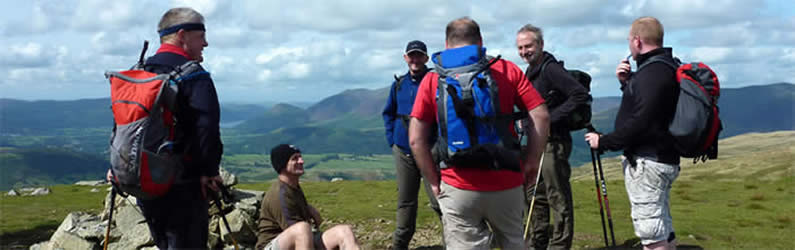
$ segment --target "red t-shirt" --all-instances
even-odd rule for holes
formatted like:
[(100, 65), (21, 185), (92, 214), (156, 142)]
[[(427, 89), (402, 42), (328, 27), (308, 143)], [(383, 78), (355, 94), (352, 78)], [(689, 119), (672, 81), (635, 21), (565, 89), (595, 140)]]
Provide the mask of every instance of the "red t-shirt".
[[(545, 102), (520, 69), (514, 63), (504, 60), (499, 60), (490, 67), (491, 73), (498, 85), (500, 110), (504, 113), (512, 113), (514, 105), (521, 107), (527, 107), (527, 110), (531, 110)], [(441, 179), (446, 183), (460, 189), (478, 191), (498, 191), (513, 188), (522, 184), (525, 176), (520, 172), (505, 170), (493, 170), (478, 168), (458, 168), (451, 166), (441, 170)], [(437, 73), (431, 72), (424, 77), (419, 87), (411, 115), (425, 122), (436, 123), (437, 117), (436, 91), (439, 77)]]

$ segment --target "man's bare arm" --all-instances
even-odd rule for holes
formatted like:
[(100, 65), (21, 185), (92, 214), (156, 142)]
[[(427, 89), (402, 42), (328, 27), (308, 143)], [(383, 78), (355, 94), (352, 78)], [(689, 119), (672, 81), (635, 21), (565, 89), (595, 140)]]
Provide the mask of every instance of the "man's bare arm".
[(439, 195), (439, 187), (440, 179), (438, 167), (437, 167), (432, 158), (430, 141), (428, 139), (431, 132), (431, 124), (420, 120), (414, 117), (412, 117), (410, 121), (409, 130), (409, 141), (413, 156), (423, 176), (430, 184), (435, 195)]
[(529, 112), (530, 119), (528, 119), (530, 124), (526, 126), (528, 128), (526, 132), (528, 137), (528, 155), (524, 156), (524, 169), (526, 188), (535, 184), (536, 175), (538, 170), (542, 153), (545, 150), (549, 133), (550, 119), (549, 114), (547, 110), (546, 105), (542, 104), (531, 110)]

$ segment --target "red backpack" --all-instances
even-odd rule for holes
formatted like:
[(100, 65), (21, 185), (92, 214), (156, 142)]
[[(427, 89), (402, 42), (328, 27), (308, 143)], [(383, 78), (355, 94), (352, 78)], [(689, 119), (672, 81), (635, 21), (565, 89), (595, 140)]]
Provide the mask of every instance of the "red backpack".
[(175, 115), (178, 89), (176, 84), (201, 68), (196, 61), (190, 61), (166, 74), (158, 74), (145, 71), (143, 59), (148, 43), (145, 42), (138, 64), (130, 70), (117, 72), (109, 71), (104, 74), (111, 84), (111, 107), (114, 119), (114, 126), (111, 137), (109, 150), (110, 154), (111, 171), (114, 177), (113, 183), (121, 192), (133, 195), (141, 199), (151, 199), (164, 195), (169, 189), (182, 169), (182, 153), (174, 151), (174, 144), (177, 136)]
[(712, 69), (703, 63), (697, 62), (683, 64), (677, 59), (675, 64), (660, 58), (653, 58), (642, 66), (655, 62), (661, 62), (675, 69), (676, 79), (679, 84), (679, 95), (675, 115), (669, 127), (669, 131), (675, 140), (675, 146), (680, 155), (687, 158), (694, 158), (693, 163), (699, 160), (716, 159), (718, 152), (718, 137), (723, 128), (719, 115), (718, 101), (720, 94), (720, 88), (717, 76)]

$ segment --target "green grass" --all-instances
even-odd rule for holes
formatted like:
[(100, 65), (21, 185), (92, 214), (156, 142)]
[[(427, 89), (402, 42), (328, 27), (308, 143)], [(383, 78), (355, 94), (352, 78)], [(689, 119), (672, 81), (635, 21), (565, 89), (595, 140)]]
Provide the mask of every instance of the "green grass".
[(84, 211), (98, 214), (102, 210), (106, 187), (96, 187), (101, 191), (93, 193), (89, 191), (95, 187), (68, 185), (50, 186), (51, 194), (43, 196), (0, 196), (0, 244), (0, 248), (5, 249), (11, 245), (28, 245), (42, 241), (46, 241), (69, 213), (75, 211)]
[[(708, 249), (792, 249), (793, 216), (792, 209), (795, 205), (795, 169), (792, 164), (795, 132), (778, 132), (765, 134), (751, 134), (722, 141), (720, 159), (694, 165), (683, 161), (680, 177), (674, 182), (671, 194), (672, 214), (680, 248), (697, 247)], [(394, 181), (347, 181), (339, 182), (313, 181), (304, 177), (302, 184), (308, 201), (319, 209), (326, 220), (325, 228), (335, 224), (344, 223), (353, 225), (360, 241), (369, 249), (384, 249), (389, 245), (394, 224), (397, 189)], [(50, 196), (30, 197), (18, 197), (0, 196), (0, 249), (15, 244), (23, 245), (46, 240), (70, 211), (82, 211), (99, 212), (105, 192), (89, 193), (90, 187), (62, 185), (51, 187), (54, 192)], [(601, 223), (593, 178), (592, 167), (588, 164), (573, 170), (572, 181), (575, 217), (575, 230), (574, 249), (603, 247)], [(618, 245), (637, 248), (639, 240), (634, 236), (629, 207), (618, 157), (603, 160), (616, 240)], [(392, 171), (390, 155), (358, 156), (339, 154), (306, 155), (306, 162), (320, 162), (307, 171), (306, 177), (317, 176), (324, 172), (367, 171)], [(428, 204), (424, 191), (420, 191), (417, 231), (411, 247), (433, 246), (439, 243), (441, 226)], [(239, 166), (253, 172), (272, 173), (267, 155), (235, 155), (224, 157), (225, 164)], [(237, 188), (267, 191), (271, 181), (258, 181), (238, 184)]]

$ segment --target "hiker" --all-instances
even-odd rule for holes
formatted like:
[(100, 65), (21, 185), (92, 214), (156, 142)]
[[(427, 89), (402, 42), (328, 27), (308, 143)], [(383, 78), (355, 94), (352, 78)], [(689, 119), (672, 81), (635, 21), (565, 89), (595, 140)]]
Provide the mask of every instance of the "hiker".
[(273, 148), (270, 155), (272, 166), (278, 174), (278, 178), (271, 186), (263, 198), (259, 212), (259, 217), (257, 223), (257, 238), (256, 249), (276, 250), (281, 249), (339, 249), (343, 250), (360, 249), (350, 225), (337, 225), (323, 232), (318, 230), (323, 221), (317, 209), (308, 204), (299, 183), (300, 176), (304, 174), (303, 161), (300, 149), (292, 145), (280, 144)]
[[(568, 73), (552, 54), (544, 50), (544, 42), (542, 29), (531, 24), (526, 24), (518, 30), (516, 37), (516, 44), (519, 55), (528, 65), (525, 74), (532, 83), (534, 88), (543, 96), (549, 109), (550, 123), (550, 133), (546, 147), (539, 180), (535, 187), (536, 197), (532, 221), (532, 228), (531, 246), (536, 249), (570, 249), (572, 245), (574, 220), (572, 192), (570, 183), (571, 169), (568, 160), (572, 150), (572, 141), (567, 120), (579, 105), (585, 105), (589, 98), (587, 90)], [(554, 219), (554, 224), (550, 225), (550, 212)], [(527, 192), (527, 201), (530, 202), (532, 194)]]
[[(407, 44), (403, 58), (409, 69), (407, 73), (395, 79), (392, 83), (386, 105), (382, 113), (387, 141), (392, 150), (395, 163), (398, 192), (396, 219), (396, 227), (393, 235), (392, 250), (407, 249), (415, 231), (418, 203), (418, 192), (422, 176), (412, 155), (408, 137), (408, 124), (413, 105), (420, 82), (429, 70), (426, 64), (428, 60), (427, 47), (422, 41), (414, 40)], [(428, 181), (424, 181), (424, 187), (429, 199), (431, 207), (440, 217), (441, 212), (437, 201), (430, 188)]]
[(679, 88), (673, 68), (660, 61), (643, 66), (652, 57), (661, 58), (673, 64), (672, 49), (663, 47), (663, 26), (655, 17), (640, 17), (633, 22), (630, 29), (628, 39), (631, 56), (642, 69), (633, 73), (628, 58), (621, 61), (616, 68), (616, 75), (621, 85), (622, 99), (615, 123), (615, 130), (609, 134), (587, 133), (584, 139), (595, 149), (616, 151), (624, 149), (622, 165), (624, 170), (625, 185), (631, 205), (631, 215), (636, 236), (640, 238), (645, 249), (675, 249), (675, 236), (670, 212), (669, 195), (672, 183), (678, 177), (680, 157), (673, 145), (673, 139), (668, 131), (668, 127), (674, 115), (678, 98)]
[[(178, 83), (177, 106), (179, 111), (175, 113), (177, 122), (177, 130), (183, 133), (176, 140), (173, 151), (185, 153), (181, 163), (185, 169), (165, 195), (152, 199), (141, 199), (137, 200), (156, 246), (161, 249), (187, 248), (194, 249), (207, 249), (209, 219), (207, 189), (218, 192), (222, 180), (219, 174), (219, 165), (223, 149), (219, 131), (220, 111), (219, 104), (214, 85), (209, 74), (197, 74)], [(208, 44), (205, 37), (204, 17), (198, 12), (190, 8), (174, 8), (167, 11), (162, 17), (158, 25), (161, 45), (155, 55), (147, 59), (143, 66), (146, 71), (160, 74), (169, 72), (191, 60), (203, 62), (202, 51)], [(106, 177), (110, 181), (113, 177), (109, 169)]]
[[(436, 72), (429, 72), (420, 84), (414, 106), (409, 130), (410, 146), (419, 167), (428, 181), (439, 202), (442, 214), (444, 240), (449, 249), (486, 249), (490, 247), (490, 226), (497, 244), (504, 249), (523, 249), (525, 245), (522, 239), (522, 217), (524, 205), (523, 183), (527, 186), (534, 184), (535, 174), (548, 134), (549, 118), (544, 101), (518, 67), (509, 61), (487, 57), (478, 24), (467, 16), (451, 21), (446, 28), (445, 50), (433, 54), (432, 58), (436, 66)], [(451, 148), (466, 143), (459, 140), (462, 133), (470, 135), (471, 124), (495, 128), (479, 130), (483, 135), (490, 134), (489, 140), (496, 138), (495, 131), (501, 131), (502, 142), (511, 143), (511, 149), (501, 148), (494, 143), (477, 145), (482, 149), (495, 149), (494, 154), (481, 155), (473, 148), (466, 149), (476, 157), (468, 161), (450, 153)], [(515, 104), (530, 115), (529, 148), (527, 155), (520, 156), (518, 152), (518, 139), (513, 130), (513, 122), (509, 122), (503, 115), (512, 113)], [(463, 107), (460, 111), (468, 113), (489, 110), (493, 118), (488, 119), (453, 117), (459, 112), (438, 112), (437, 101), (437, 89), (440, 84), (448, 85), (447, 89), (438, 92), (445, 102), (441, 106), (445, 108)], [(432, 158), (429, 138), (435, 123), (441, 132), (437, 143), (442, 161), (437, 167)], [(499, 103), (498, 110), (485, 103), (474, 110), (472, 99), (461, 103), (461, 98), (475, 95), (482, 100), (489, 99), (491, 104)], [(463, 84), (472, 83), (473, 92), (463, 92), (462, 96), (446, 95), (455, 90), (454, 83)], [(447, 126), (448, 121), (467, 123), (466, 128)], [(498, 88), (493, 101), (483, 91), (495, 90), (489, 84)], [(468, 105), (468, 109), (456, 104)], [(499, 118), (493, 113), (500, 113)]]

